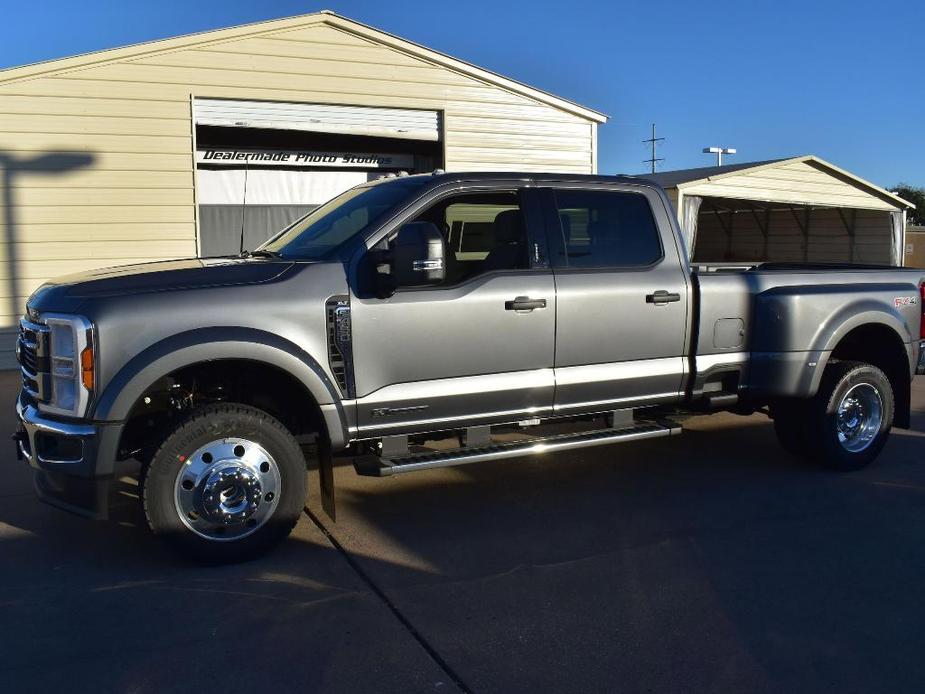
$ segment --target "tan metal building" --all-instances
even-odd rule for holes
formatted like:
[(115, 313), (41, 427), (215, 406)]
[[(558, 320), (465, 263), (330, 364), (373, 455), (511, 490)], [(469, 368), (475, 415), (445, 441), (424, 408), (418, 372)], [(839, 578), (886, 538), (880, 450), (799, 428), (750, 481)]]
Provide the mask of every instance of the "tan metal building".
[(607, 120), (603, 114), (330, 12), (321, 13), (186, 36), (0, 71), (0, 167), (3, 176), (0, 281), (0, 366), (10, 365), (12, 340), (2, 336), (16, 323), (26, 297), (47, 278), (97, 267), (191, 255), (216, 255), (251, 247), (298, 215), (348, 187), (391, 170), (533, 170), (595, 173), (597, 126)]
[(909, 225), (906, 230), (904, 260), (904, 265), (908, 267), (921, 268), (925, 268), (925, 226), (913, 226)]
[(915, 206), (886, 190), (815, 156), (806, 155), (786, 159), (664, 172), (646, 176), (662, 185), (674, 203), (694, 262), (702, 264), (748, 264), (767, 261), (798, 262), (848, 262), (902, 265), (907, 212)]

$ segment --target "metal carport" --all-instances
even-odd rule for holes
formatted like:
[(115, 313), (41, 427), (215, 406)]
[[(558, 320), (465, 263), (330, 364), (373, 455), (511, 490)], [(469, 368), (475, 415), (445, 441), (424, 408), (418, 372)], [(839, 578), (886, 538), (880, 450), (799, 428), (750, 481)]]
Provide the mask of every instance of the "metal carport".
[(794, 158), (656, 173), (646, 177), (663, 186), (675, 205), (692, 260), (699, 264), (777, 262), (848, 262), (902, 265), (906, 211), (915, 207), (896, 195), (812, 155)]

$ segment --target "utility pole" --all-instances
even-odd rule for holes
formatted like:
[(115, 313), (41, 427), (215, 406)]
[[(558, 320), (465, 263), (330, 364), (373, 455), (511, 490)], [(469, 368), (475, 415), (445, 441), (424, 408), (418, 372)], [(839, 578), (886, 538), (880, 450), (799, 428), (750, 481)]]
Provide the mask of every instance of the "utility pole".
[(651, 128), (651, 138), (641, 141), (645, 144), (647, 143), (651, 145), (651, 158), (643, 161), (651, 164), (651, 173), (655, 173), (656, 169), (657, 163), (664, 161), (664, 158), (659, 158), (656, 156), (657, 152), (657, 144), (667, 138), (663, 137), (656, 137), (656, 127), (655, 123), (652, 123)]
[(731, 155), (736, 154), (737, 150), (734, 148), (712, 147), (705, 147), (702, 151), (703, 153), (712, 154), (716, 154), (717, 158), (717, 166), (722, 166), (724, 154)]

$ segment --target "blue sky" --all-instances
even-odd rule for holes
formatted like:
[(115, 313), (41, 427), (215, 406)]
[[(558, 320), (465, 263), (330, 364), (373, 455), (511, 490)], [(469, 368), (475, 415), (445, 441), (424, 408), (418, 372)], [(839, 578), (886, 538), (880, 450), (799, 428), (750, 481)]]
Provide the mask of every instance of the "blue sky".
[(601, 173), (639, 173), (648, 154), (642, 142), (653, 120), (667, 139), (659, 151), (668, 169), (704, 166), (713, 161), (700, 150), (707, 145), (733, 146), (740, 152), (729, 161), (750, 161), (812, 152), (885, 187), (903, 181), (925, 187), (925, 90), (923, 86), (925, 2), (909, 0), (881, 4), (851, 0), (812, 2), (741, 0), (734, 2), (553, 2), (546, 0), (527, 2), (341, 0), (319, 5), (289, 0), (161, 0), (157, 1), (45, 0), (6, 4), (0, 35), (0, 66), (7, 67), (153, 39), (327, 9), (399, 35), (607, 113), (611, 117), (598, 136)]

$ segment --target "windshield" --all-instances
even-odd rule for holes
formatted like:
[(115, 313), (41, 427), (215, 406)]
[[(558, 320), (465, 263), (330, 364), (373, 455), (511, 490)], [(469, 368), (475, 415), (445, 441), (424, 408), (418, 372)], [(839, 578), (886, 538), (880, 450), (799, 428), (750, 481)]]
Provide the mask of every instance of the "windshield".
[(314, 210), (257, 249), (285, 258), (300, 259), (320, 259), (395, 207), (426, 182), (426, 177), (409, 177), (358, 186), (347, 191)]

